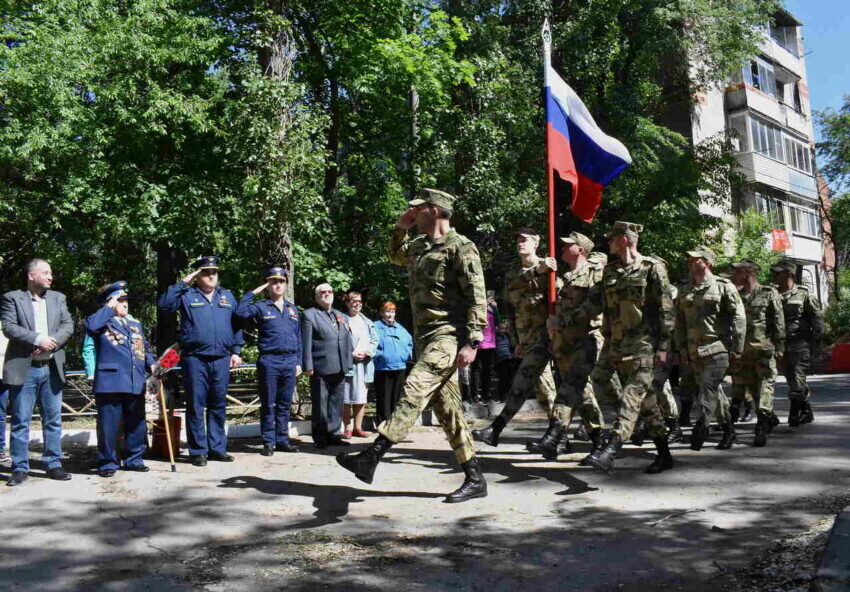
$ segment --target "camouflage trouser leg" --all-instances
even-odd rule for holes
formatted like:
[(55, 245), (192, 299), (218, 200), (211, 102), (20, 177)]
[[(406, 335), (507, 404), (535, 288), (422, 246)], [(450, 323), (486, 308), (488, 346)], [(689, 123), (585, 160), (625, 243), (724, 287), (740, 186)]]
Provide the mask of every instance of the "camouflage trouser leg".
[(597, 398), (603, 396), (610, 382), (612, 375), (618, 374), (622, 385), (618, 413), (612, 429), (625, 442), (631, 435), (638, 417), (644, 420), (649, 434), (652, 438), (664, 437), (667, 431), (656, 397), (651, 388), (654, 372), (653, 358), (649, 357), (612, 362), (600, 357), (591, 374), (594, 391)]
[(378, 432), (392, 442), (396, 443), (403, 440), (423, 410), (430, 404), (444, 430), (458, 462), (463, 464), (476, 456), (471, 434), (464, 416), (457, 375), (456, 357), (458, 349), (455, 337), (436, 337), (425, 344), (405, 382), (402, 395), (391, 417), (378, 427)]
[[(698, 377), (691, 363), (680, 365), (680, 396), (683, 401), (696, 401), (700, 406), (700, 387), (698, 381)], [(719, 403), (716, 407), (715, 420), (718, 423), (724, 423), (729, 409), (729, 401), (721, 389), (718, 397)], [(720, 380), (722, 383), (723, 377)], [(701, 412), (699, 417), (702, 417)]]
[(566, 427), (570, 424), (574, 410), (577, 409), (586, 429), (590, 431), (602, 427), (604, 423), (601, 410), (595, 398), (592, 385), (589, 380), (590, 375), (598, 359), (599, 352), (601, 347), (598, 339), (590, 334), (574, 351), (562, 356), (557, 356), (557, 361), (562, 380), (555, 402), (553, 415)]
[(557, 390), (551, 365), (547, 364), (540, 376), (537, 380), (534, 388), (537, 401), (546, 412), (548, 416), (551, 420), (554, 416), (554, 407)]
[(652, 388), (656, 395), (659, 407), (664, 418), (667, 419), (678, 419), (679, 415), (678, 405), (673, 394), (672, 387), (669, 381), (670, 365), (660, 365), (656, 369), (653, 379)]
[(799, 346), (794, 346), (786, 348), (784, 363), (784, 374), (788, 384), (788, 395), (790, 400), (808, 401), (810, 397), (810, 390), (807, 383), (807, 376), (811, 363), (811, 350), (807, 343)]
[(729, 402), (723, 391), (722, 383), (729, 365), (729, 357), (727, 353), (721, 353), (694, 360), (691, 364), (698, 389), (697, 400), (699, 407), (698, 420), (708, 424), (711, 417), (715, 417), (719, 423), (725, 423), (729, 421)]
[[(526, 352), (515, 375), (510, 389), (506, 397), (506, 402), (500, 414), (505, 423), (509, 423), (525, 402), (535, 385), (539, 382), (545, 397), (548, 412), (551, 407), (548, 402), (555, 399), (555, 387), (551, 369), (549, 365), (550, 355), (545, 347), (540, 346)], [(538, 391), (538, 401), (542, 396)]]
[(772, 354), (765, 353), (757, 355), (747, 355), (732, 363), (732, 405), (739, 405), (750, 395), (756, 404), (758, 410), (772, 412), (774, 407), (774, 395), (775, 381), (778, 373), (775, 359)]

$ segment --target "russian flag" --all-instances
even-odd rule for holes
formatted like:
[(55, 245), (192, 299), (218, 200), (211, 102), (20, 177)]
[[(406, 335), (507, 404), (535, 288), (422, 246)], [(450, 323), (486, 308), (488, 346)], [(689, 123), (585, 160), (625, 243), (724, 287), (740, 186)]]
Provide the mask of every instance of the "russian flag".
[(603, 188), (613, 181), (631, 162), (630, 154), (621, 142), (603, 132), (597, 125), (584, 104), (574, 91), (557, 73), (546, 59), (545, 70), (547, 164), (551, 175), (554, 170), (565, 181), (572, 185), (572, 201), (571, 210), (576, 217), (586, 222), (592, 221), (601, 203)]

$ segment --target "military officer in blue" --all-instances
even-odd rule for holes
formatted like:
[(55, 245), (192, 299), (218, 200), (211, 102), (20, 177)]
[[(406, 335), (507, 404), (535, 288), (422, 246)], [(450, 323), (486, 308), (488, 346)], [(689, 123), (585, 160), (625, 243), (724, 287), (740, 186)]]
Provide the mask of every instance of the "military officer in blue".
[[(298, 452), (298, 448), (290, 443), (288, 427), (290, 416), (290, 410), (297, 377), (301, 374), (302, 342), (299, 313), (295, 305), (283, 298), (289, 271), (280, 266), (271, 268), (266, 272), (265, 284), (244, 294), (236, 310), (236, 315), (245, 321), (252, 321), (258, 327), (259, 347), (259, 357), (257, 367), (260, 392), (260, 421), (263, 444), (262, 456), (272, 456), (276, 450), (291, 453)], [(269, 298), (256, 303), (251, 303), (264, 289)]]
[(129, 317), (127, 281), (119, 281), (102, 287), (97, 302), (103, 306), (86, 320), (86, 332), (94, 341), (96, 357), (93, 385), (97, 408), (97, 431), (98, 449), (96, 461), (99, 476), (107, 478), (114, 476), (120, 465), (116, 453), (116, 442), (120, 423), (123, 417), (125, 447), (123, 469), (147, 473), (148, 469), (142, 458), (146, 448), (145, 387), (148, 374), (153, 372), (156, 360), (144, 335), (142, 325), (136, 320)]
[(159, 309), (169, 312), (180, 312), (179, 340), (184, 388), (187, 396), (186, 411), (189, 451), (192, 464), (196, 466), (206, 466), (208, 460), (231, 462), (235, 459), (226, 452), (225, 422), (226, 418), (226, 397), (231, 369), (242, 365), (241, 350), (244, 342), (238, 318), (235, 314), (237, 301), (231, 292), (219, 286), (219, 257), (207, 256), (198, 259), (192, 265), (194, 271), (172, 286), (158, 298)]

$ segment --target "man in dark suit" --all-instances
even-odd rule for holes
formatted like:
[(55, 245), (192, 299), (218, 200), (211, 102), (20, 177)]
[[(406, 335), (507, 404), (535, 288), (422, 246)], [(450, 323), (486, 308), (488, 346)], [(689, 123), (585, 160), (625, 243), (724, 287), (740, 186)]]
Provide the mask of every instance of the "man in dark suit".
[(312, 412), (312, 437), (317, 448), (325, 448), (329, 445), (348, 446), (339, 434), (341, 423), (345, 376), (352, 366), (353, 345), (347, 316), (332, 307), (334, 296), (333, 288), (327, 284), (321, 284), (315, 289), (316, 306), (307, 310), (302, 314), (303, 370), (310, 377)]
[(9, 341), (5, 356), (2, 381), (9, 389), (11, 408), (11, 438), (12, 474), (7, 482), (9, 486), (19, 485), (26, 480), (29, 469), (29, 426), (35, 404), (39, 405), (43, 428), (44, 450), (42, 457), (49, 478), (62, 481), (70, 480), (71, 476), (63, 470), (61, 462), (61, 409), (65, 356), (64, 345), (73, 333), (73, 322), (63, 294), (50, 290), (53, 279), (50, 263), (42, 259), (33, 259), (27, 265), (27, 289), (11, 291), (3, 295), (0, 310), (3, 331)]

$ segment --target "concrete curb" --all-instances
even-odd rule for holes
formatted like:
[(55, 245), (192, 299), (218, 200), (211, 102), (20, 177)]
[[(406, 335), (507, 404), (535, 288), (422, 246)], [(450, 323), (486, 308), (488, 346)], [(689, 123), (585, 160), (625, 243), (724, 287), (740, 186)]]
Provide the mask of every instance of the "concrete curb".
[(828, 538), (820, 564), (815, 573), (809, 588), (810, 592), (850, 592), (850, 507), (846, 507), (837, 517)]

